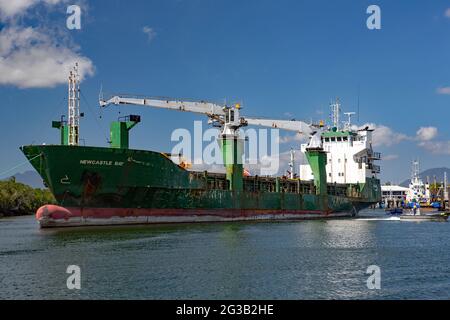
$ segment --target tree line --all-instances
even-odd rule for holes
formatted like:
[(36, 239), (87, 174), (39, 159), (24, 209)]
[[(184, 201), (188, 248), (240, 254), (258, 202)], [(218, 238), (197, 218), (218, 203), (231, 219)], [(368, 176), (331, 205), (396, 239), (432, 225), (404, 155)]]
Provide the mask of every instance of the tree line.
[(56, 202), (54, 197), (48, 189), (35, 189), (27, 185), (15, 181), (14, 176), (8, 180), (4, 181), (0, 181), (0, 216), (6, 216), (23, 215), (34, 214), (38, 208), (45, 204), (51, 204)]

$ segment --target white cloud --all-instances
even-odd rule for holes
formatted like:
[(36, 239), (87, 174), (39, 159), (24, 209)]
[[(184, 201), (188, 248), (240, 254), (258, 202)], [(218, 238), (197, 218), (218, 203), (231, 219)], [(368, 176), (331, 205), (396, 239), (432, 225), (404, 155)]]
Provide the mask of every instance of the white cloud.
[(408, 137), (404, 134), (393, 131), (392, 129), (388, 127), (383, 125), (380, 125), (375, 128), (375, 130), (373, 134), (373, 146), (391, 146), (399, 143), (403, 141), (408, 139)]
[[(90, 59), (80, 54), (80, 48), (70, 43), (68, 33), (63, 24), (61, 28), (51, 29), (35, 28), (26, 26), (26, 20), (21, 18), (26, 15), (26, 18), (37, 18), (34, 9), (39, 9), (37, 5), (44, 6), (47, 11), (53, 6), (67, 2), (67, 0), (0, 0), (0, 18), (3, 23), (3, 27), (0, 31), (0, 85), (9, 85), (21, 88), (34, 88), (51, 87), (61, 84), (66, 83), (69, 70), (78, 62), (81, 79), (94, 74), (94, 65)], [(46, 18), (39, 15), (40, 22)], [(33, 13), (29, 9), (33, 7)]]
[(50, 5), (54, 5), (64, 0), (0, 0), (0, 16), (3, 20), (11, 18), (17, 15), (22, 15), (30, 8), (35, 5), (39, 3), (44, 3)]
[(450, 141), (428, 141), (426, 142), (421, 142), (420, 141), (419, 146), (427, 150), (433, 154), (440, 155), (450, 155)]
[(400, 133), (396, 132), (390, 128), (384, 125), (379, 125), (372, 123), (367, 123), (357, 128), (361, 129), (367, 127), (374, 130), (373, 135), (373, 141), (372, 143), (374, 147), (383, 146), (392, 146), (397, 144), (403, 141), (411, 139), (407, 135)]
[(0, 0), (0, 15), (3, 19), (11, 17), (15, 15), (19, 14), (38, 2), (38, 0)]
[(382, 160), (387, 161), (398, 159), (399, 156), (396, 154), (387, 154), (389, 155), (384, 155), (382, 158)]
[(420, 127), (418, 131), (416, 133), (416, 139), (420, 141), (427, 141), (431, 140), (437, 136), (438, 132), (437, 128), (435, 127), (430, 126), (428, 127)]
[[(434, 153), (440, 153), (447, 154), (446, 148), (447, 142), (431, 142), (438, 134), (438, 129), (432, 126), (420, 127), (416, 132), (416, 136), (409, 136), (405, 134), (397, 132), (388, 127), (384, 125), (377, 124), (371, 123), (367, 123), (359, 127), (353, 126), (353, 129), (359, 129), (367, 127), (374, 129), (373, 136), (373, 146), (376, 147), (382, 146), (389, 147), (396, 145), (404, 141), (418, 141), (420, 146), (425, 148)], [(393, 155), (388, 159), (387, 157), (383, 157), (383, 160), (394, 160)], [(443, 147), (443, 151), (439, 152), (438, 146)]]
[(436, 89), (436, 93), (443, 95), (450, 95), (450, 87), (440, 87)]
[(297, 133), (297, 134), (285, 136), (280, 136), (279, 139), (279, 143), (282, 144), (294, 142), (303, 143), (307, 142), (309, 138), (308, 136), (300, 134)]
[(29, 27), (13, 27), (5, 28), (0, 32), (0, 85), (11, 85), (23, 88), (52, 87), (66, 82), (68, 71), (78, 62), (81, 79), (94, 73), (94, 67), (91, 60), (79, 54), (76, 48), (72, 48), (63, 45), (48, 33)]
[(142, 30), (144, 34), (146, 34), (148, 41), (152, 41), (156, 36), (157, 35), (156, 31), (152, 28), (148, 26), (144, 26)]
[(447, 8), (445, 11), (444, 15), (446, 16), (444, 17), (450, 18), (450, 8)]

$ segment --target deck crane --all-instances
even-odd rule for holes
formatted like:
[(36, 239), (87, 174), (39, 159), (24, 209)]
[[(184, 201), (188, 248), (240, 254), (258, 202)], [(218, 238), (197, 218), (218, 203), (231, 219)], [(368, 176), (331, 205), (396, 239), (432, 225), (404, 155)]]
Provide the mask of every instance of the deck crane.
[(231, 106), (221, 105), (209, 102), (201, 101), (187, 101), (168, 98), (155, 98), (151, 97), (141, 98), (121, 96), (116, 95), (107, 100), (100, 97), (99, 101), (100, 107), (106, 107), (110, 105), (130, 105), (145, 106), (196, 113), (206, 115), (209, 119), (211, 123), (217, 123), (221, 129), (219, 141), (226, 170), (226, 175), (231, 190), (243, 190), (243, 166), (242, 162), (243, 146), (244, 139), (240, 138), (239, 128), (248, 125), (252, 125), (269, 127), (292, 131), (311, 136), (306, 152), (307, 158), (315, 177), (315, 182), (317, 193), (326, 194), (326, 175), (325, 171), (326, 155), (323, 151), (321, 139), (321, 127), (308, 124), (302, 121), (288, 120), (275, 120), (259, 118), (245, 117), (240, 117), (240, 105), (236, 104)]
[(219, 144), (222, 150), (222, 154), (226, 171), (226, 175), (231, 190), (243, 190), (243, 185), (242, 177), (243, 175), (243, 166), (242, 159), (244, 139), (240, 138), (239, 128), (246, 125), (244, 119), (240, 117), (240, 105), (236, 104), (231, 106), (202, 101), (195, 101), (179, 100), (168, 98), (155, 98), (151, 97), (145, 98), (141, 98), (121, 96), (115, 96), (105, 101), (101, 96), (99, 100), (100, 107), (106, 107), (109, 105), (131, 105), (144, 106), (204, 114), (209, 118), (209, 122), (217, 125), (221, 128), (219, 140)]

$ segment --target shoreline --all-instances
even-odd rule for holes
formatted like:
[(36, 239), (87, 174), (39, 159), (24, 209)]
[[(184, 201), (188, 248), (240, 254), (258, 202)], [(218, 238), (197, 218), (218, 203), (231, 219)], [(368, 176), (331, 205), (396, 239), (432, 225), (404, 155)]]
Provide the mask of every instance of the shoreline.
[(1, 218), (14, 217), (27, 216), (31, 216), (35, 214), (31, 212), (8, 212), (0, 211), (0, 220)]

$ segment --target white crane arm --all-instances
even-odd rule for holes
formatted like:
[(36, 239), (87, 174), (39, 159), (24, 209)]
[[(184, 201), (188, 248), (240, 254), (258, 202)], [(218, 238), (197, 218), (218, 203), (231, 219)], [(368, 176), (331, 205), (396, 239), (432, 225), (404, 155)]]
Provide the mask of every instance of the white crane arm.
[(221, 116), (225, 116), (224, 107), (220, 105), (208, 102), (198, 101), (200, 102), (186, 101), (165, 99), (151, 98), (134, 98), (115, 96), (107, 100), (100, 99), (99, 103), (101, 107), (105, 107), (111, 104), (117, 105), (122, 104), (145, 106), (167, 109), (190, 112), (204, 114), (212, 118), (216, 118)]
[(276, 128), (291, 131), (295, 131), (301, 134), (310, 135), (318, 129), (315, 127), (302, 121), (290, 120), (276, 120), (260, 118), (251, 118), (245, 117), (245, 120), (248, 125), (252, 125), (268, 127)]
[(322, 148), (322, 144), (321, 139), (322, 129), (319, 127), (302, 121), (290, 120), (276, 120), (260, 118), (247, 118), (246, 116), (245, 120), (246, 124), (251, 125), (261, 126), (281, 129), (283, 130), (294, 131), (300, 134), (306, 135), (311, 137), (308, 144), (308, 148)]

